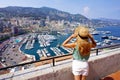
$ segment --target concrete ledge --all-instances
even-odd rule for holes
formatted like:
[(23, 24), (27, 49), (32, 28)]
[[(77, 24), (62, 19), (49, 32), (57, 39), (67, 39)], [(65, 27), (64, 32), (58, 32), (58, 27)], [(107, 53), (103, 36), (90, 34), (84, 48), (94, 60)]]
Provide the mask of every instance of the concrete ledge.
[(90, 68), (89, 73), (88, 80), (98, 80), (103, 77), (108, 75), (119, 70), (120, 70), (120, 64), (119, 66), (120, 62), (120, 48), (118, 49), (111, 50), (105, 51), (100, 53), (101, 55), (93, 57), (90, 58), (89, 64)]
[[(67, 60), (58, 62), (57, 62), (55, 67), (52, 67), (52, 64), (49, 64), (37, 67), (16, 72), (2, 75), (0, 75), (0, 80), (18, 80), (16, 79), (23, 80), (73, 80), (73, 76), (71, 70), (72, 59)], [(116, 48), (118, 49), (108, 50), (98, 53), (100, 54), (99, 56), (91, 55), (89, 62), (90, 69), (89, 73), (89, 77), (88, 75), (87, 80), (99, 80), (101, 78), (119, 70), (120, 70), (120, 48)]]

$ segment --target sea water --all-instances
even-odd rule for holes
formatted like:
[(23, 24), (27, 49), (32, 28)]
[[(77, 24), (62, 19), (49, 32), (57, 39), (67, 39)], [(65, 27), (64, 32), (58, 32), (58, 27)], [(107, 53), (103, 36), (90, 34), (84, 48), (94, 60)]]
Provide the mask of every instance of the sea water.
[[(34, 44), (32, 49), (25, 49), (25, 47), (26, 43), (22, 45), (21, 49), (20, 47), (21, 51), (22, 51), (27, 54), (32, 55), (34, 55), (36, 59), (36, 60), (40, 60), (40, 56), (38, 55), (37, 50), (40, 49), (46, 48), (50, 54), (52, 56), (56, 56), (54, 52), (49, 48), (52, 47), (57, 47), (57, 45), (61, 45), (65, 39), (66, 39), (72, 34), (68, 34), (64, 35), (53, 35), (56, 36), (57, 40), (54, 40), (54, 41), (50, 43), (50, 46), (44, 47), (40, 47), (39, 42), (38, 44), (38, 40), (36, 40)], [(100, 31), (98, 35), (93, 35), (94, 39), (97, 40), (97, 41), (102, 43), (104, 39), (100, 38), (105, 35), (107, 36), (111, 36), (120, 37), (120, 27), (116, 26), (118, 27), (114, 26), (107, 26), (105, 27), (100, 27), (95, 29), (98, 31)], [(60, 46), (59, 48), (61, 51), (62, 52), (66, 54), (68, 54), (68, 52), (62, 48)], [(112, 40), (113, 43), (120, 43), (120, 40)], [(109, 31), (112, 33), (108, 34), (103, 34), (102, 31), (104, 32), (105, 31)]]

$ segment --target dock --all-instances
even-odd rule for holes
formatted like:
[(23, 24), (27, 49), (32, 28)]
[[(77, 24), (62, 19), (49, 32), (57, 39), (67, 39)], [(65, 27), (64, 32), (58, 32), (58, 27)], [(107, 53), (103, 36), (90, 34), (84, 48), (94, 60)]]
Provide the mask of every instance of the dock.
[(38, 49), (36, 53), (39, 53), (37, 54), (41, 57), (39, 58), (44, 58), (42, 57), (46, 58), (51, 56), (47, 49), (45, 48), (43, 49)]
[(61, 50), (56, 47), (51, 47), (50, 49), (57, 55), (55, 56), (63, 55), (64, 54)]

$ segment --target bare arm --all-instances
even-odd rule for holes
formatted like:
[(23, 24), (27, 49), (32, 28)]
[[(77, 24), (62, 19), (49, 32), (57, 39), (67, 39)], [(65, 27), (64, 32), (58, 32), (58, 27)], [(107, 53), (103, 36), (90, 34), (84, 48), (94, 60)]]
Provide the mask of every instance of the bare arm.
[(92, 42), (91, 48), (92, 46), (92, 48), (96, 47), (96, 43), (91, 34), (89, 34), (89, 37)]
[(77, 37), (75, 36), (77, 35), (73, 34), (65, 40), (62, 45), (63, 46), (69, 48), (74, 48), (76, 45), (75, 41), (74, 43), (68, 43), (71, 39)]

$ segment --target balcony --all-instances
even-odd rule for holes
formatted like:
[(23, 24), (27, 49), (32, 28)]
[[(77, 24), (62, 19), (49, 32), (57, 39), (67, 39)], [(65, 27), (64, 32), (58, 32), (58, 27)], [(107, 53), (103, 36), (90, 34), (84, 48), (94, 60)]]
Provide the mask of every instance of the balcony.
[[(71, 70), (72, 58), (71, 60), (72, 55), (71, 57), (72, 54), (70, 54), (66, 55), (53, 57), (46, 59), (42, 59), (44, 60), (30, 62), (16, 65), (3, 68), (0, 68), (0, 71), (2, 71), (6, 70), (10, 73), (2, 74), (0, 76), (0, 80), (11, 80), (9, 79), (15, 80), (19, 79), (20, 80), (74, 80), (73, 77)], [(87, 78), (87, 80), (98, 80), (110, 74), (120, 70), (120, 43), (119, 45), (115, 45), (99, 48), (92, 50), (91, 53), (92, 53), (89, 60), (89, 64), (90, 68), (89, 75)], [(24, 66), (27, 65), (31, 65), (29, 64), (33, 64), (36, 65), (30, 68), (26, 69), (16, 70), (15, 72), (15, 68), (19, 67), (19, 68)], [(10, 72), (8, 71), (9, 69), (10, 71)]]

